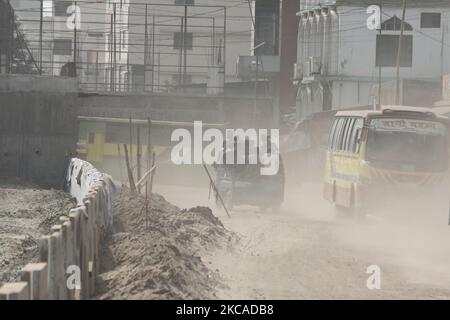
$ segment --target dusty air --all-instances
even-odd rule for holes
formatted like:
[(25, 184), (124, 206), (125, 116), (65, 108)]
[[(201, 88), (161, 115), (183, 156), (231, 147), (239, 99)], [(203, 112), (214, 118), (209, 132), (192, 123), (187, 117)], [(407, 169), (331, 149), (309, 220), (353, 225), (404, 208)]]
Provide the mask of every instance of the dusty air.
[[(242, 317), (288, 319), (287, 313), (303, 314), (310, 305), (315, 313), (353, 308), (339, 302), (331, 307), (314, 305), (310, 300), (450, 300), (450, 2), (446, 0), (173, 0), (76, 0), (0, 0), (0, 309), (7, 308), (9, 300), (91, 300), (96, 305), (108, 300), (145, 300), (141, 306), (169, 317), (214, 318)], [(134, 307), (117, 309), (130, 316)], [(97, 309), (113, 311), (116, 303)]]

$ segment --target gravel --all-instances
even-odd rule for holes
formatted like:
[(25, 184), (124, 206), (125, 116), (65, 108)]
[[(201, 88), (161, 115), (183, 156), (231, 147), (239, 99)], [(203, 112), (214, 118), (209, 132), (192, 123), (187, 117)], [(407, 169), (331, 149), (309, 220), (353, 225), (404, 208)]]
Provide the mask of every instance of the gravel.
[(3, 283), (12, 282), (19, 280), (21, 268), (27, 264), (38, 261), (38, 256), (37, 243), (40, 236), (48, 234), (52, 225), (57, 223), (60, 217), (67, 214), (76, 205), (69, 194), (59, 190), (46, 190), (30, 184), (25, 184), (17, 180), (0, 181), (0, 287)]

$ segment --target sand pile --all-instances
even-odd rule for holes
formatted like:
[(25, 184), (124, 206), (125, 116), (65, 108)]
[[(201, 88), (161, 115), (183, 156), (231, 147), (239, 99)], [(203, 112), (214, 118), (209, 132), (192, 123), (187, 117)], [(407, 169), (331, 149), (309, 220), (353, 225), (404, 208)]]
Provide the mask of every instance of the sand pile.
[(147, 228), (145, 214), (145, 200), (143, 196), (132, 195), (126, 190), (122, 190), (115, 198), (113, 203), (114, 223), (114, 233), (106, 240), (101, 259), (103, 273), (99, 276), (97, 290), (99, 299), (206, 299), (215, 297), (214, 287), (217, 283), (215, 272), (208, 269), (201, 259), (201, 255), (214, 248), (230, 247), (235, 240), (235, 236), (226, 230), (219, 219), (215, 217), (209, 208), (199, 207), (186, 210), (181, 210), (177, 207), (169, 203), (161, 196), (155, 194), (151, 197)]
[(38, 262), (38, 257), (37, 242), (40, 236), (48, 234), (51, 227), (58, 222), (59, 217), (66, 215), (75, 205), (71, 198), (70, 194), (57, 190), (44, 190), (30, 184), (23, 184), (18, 181), (10, 181), (0, 183), (0, 286), (5, 282), (10, 282), (18, 280), (20, 276), (19, 272), (22, 267), (29, 263)]

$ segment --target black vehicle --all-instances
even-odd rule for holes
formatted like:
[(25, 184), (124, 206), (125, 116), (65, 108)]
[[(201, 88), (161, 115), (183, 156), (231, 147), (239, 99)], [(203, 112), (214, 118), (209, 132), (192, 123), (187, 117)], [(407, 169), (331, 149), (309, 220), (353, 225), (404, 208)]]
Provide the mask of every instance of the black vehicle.
[[(263, 211), (270, 209), (274, 212), (278, 212), (284, 200), (284, 195), (285, 179), (283, 162), (280, 155), (280, 160), (278, 173), (274, 175), (261, 175), (261, 164), (249, 164), (249, 158), (247, 153), (246, 158), (245, 164), (215, 164), (215, 183), (218, 190), (228, 209), (231, 210), (235, 207), (241, 205), (246, 205), (257, 206)], [(220, 204), (219, 196), (216, 193), (216, 203)], [(227, 153), (232, 151), (222, 152), (222, 156), (225, 158)], [(236, 161), (236, 152), (234, 158)], [(250, 149), (246, 148), (246, 152)]]

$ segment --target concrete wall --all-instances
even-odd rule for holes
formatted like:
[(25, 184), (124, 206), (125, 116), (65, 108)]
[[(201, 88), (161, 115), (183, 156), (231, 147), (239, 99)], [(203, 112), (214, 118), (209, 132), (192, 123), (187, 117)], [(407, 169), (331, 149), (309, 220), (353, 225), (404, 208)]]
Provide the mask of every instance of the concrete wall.
[[(112, 95), (87, 95), (79, 98), (79, 106), (78, 111), (80, 116), (126, 118), (131, 116), (135, 119), (146, 119), (150, 116), (152, 120), (157, 120), (187, 122), (200, 121), (211, 123), (216, 123), (227, 124), (229, 128), (250, 127), (254, 127), (254, 114), (253, 112), (255, 103), (253, 97), (232, 97), (191, 96), (155, 94), (151, 95), (138, 94), (132, 95), (110, 94)], [(274, 107), (269, 98), (260, 98), (256, 101), (257, 117), (257, 123), (256, 127), (269, 128), (276, 126), (276, 121), (274, 121)]]
[(16, 176), (44, 187), (62, 187), (64, 174), (71, 156), (75, 154), (78, 131), (76, 117), (77, 82), (72, 79), (57, 78), (37, 76), (1, 75), (0, 80), (0, 177)]
[[(332, 81), (332, 109), (337, 110), (345, 108), (349, 108), (373, 104), (373, 99), (372, 92), (373, 82), (367, 81)], [(320, 112), (321, 110), (317, 110)]]

